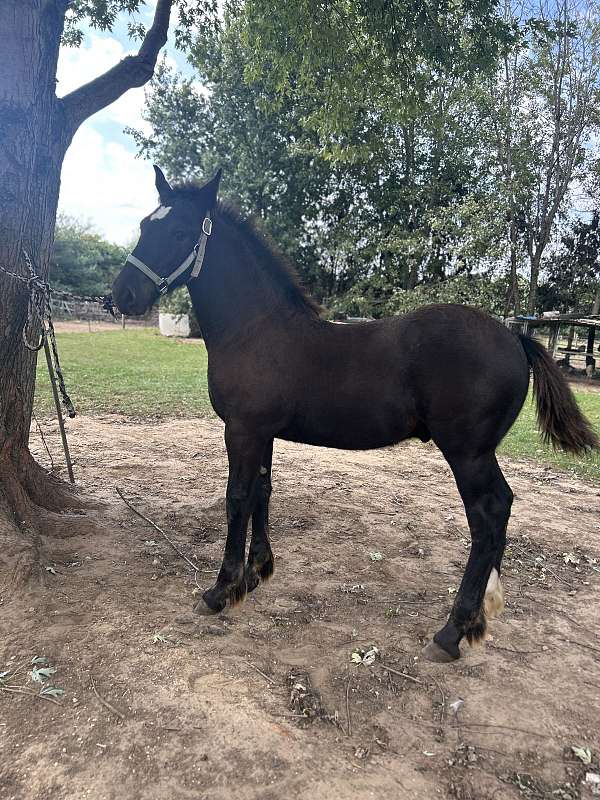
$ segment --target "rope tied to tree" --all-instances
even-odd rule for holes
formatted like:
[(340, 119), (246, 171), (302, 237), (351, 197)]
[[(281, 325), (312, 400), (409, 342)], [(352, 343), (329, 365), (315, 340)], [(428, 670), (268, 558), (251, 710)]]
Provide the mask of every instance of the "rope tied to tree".
[[(74, 418), (76, 414), (75, 409), (67, 391), (65, 382), (61, 367), (52, 316), (51, 305), (51, 289), (48, 283), (36, 273), (31, 259), (28, 253), (23, 249), (23, 254), (29, 275), (27, 278), (16, 273), (10, 272), (0, 265), (0, 271), (26, 285), (28, 293), (28, 302), (27, 315), (21, 331), (22, 340), (25, 347), (32, 352), (38, 352), (48, 341), (51, 348), (52, 358), (62, 402), (70, 418)], [(32, 331), (40, 330), (38, 342), (32, 343), (29, 337)]]

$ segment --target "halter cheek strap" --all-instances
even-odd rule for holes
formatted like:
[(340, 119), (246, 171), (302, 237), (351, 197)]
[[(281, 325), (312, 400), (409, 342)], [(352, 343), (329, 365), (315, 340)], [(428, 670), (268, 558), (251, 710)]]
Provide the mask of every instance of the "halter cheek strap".
[(205, 255), (207, 241), (212, 232), (212, 227), (211, 212), (208, 210), (202, 224), (202, 233), (198, 242), (192, 251), (180, 265), (172, 272), (167, 276), (160, 276), (138, 258), (132, 254), (128, 255), (126, 262), (131, 264), (138, 269), (152, 281), (156, 286), (160, 295), (166, 294), (174, 282), (193, 264), (190, 278), (197, 278), (202, 267)]

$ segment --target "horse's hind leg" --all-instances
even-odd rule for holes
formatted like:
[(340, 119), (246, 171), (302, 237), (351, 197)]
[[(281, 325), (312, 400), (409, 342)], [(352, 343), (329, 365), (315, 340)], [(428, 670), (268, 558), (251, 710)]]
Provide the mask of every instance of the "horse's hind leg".
[(268, 527), (269, 503), (272, 489), (271, 480), (273, 441), (271, 440), (265, 449), (261, 465), (259, 478), (255, 496), (255, 504), (252, 516), (252, 535), (246, 568), (246, 583), (248, 592), (253, 591), (261, 581), (270, 578), (274, 570), (273, 556), (268, 535)]
[(435, 636), (425, 650), (425, 655), (433, 661), (450, 661), (459, 658), (459, 643), (465, 635), (470, 643), (484, 638), (486, 628), (486, 614), (493, 617), (502, 609), (503, 603), (502, 589), (499, 577), (501, 562), (506, 540), (506, 530), (511, 508), (513, 496), (492, 452), (476, 458), (446, 456), (454, 474), (465, 508), (472, 539), (471, 549), (464, 575), (447, 623)]

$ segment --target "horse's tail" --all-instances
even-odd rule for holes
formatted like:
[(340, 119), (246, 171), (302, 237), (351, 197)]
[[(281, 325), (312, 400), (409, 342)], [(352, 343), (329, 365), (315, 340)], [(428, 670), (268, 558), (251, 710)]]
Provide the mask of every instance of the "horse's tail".
[(544, 441), (571, 453), (580, 454), (592, 449), (600, 449), (600, 440), (590, 423), (582, 413), (564, 375), (544, 346), (524, 335), (519, 336), (533, 374), (533, 389), (537, 404), (538, 421)]

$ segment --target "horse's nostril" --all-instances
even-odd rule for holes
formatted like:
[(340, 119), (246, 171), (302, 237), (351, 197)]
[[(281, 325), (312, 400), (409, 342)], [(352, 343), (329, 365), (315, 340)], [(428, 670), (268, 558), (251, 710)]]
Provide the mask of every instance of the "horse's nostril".
[(129, 288), (124, 288), (121, 293), (118, 304), (122, 312), (126, 312), (132, 308), (134, 304), (135, 300), (135, 295), (133, 291)]

